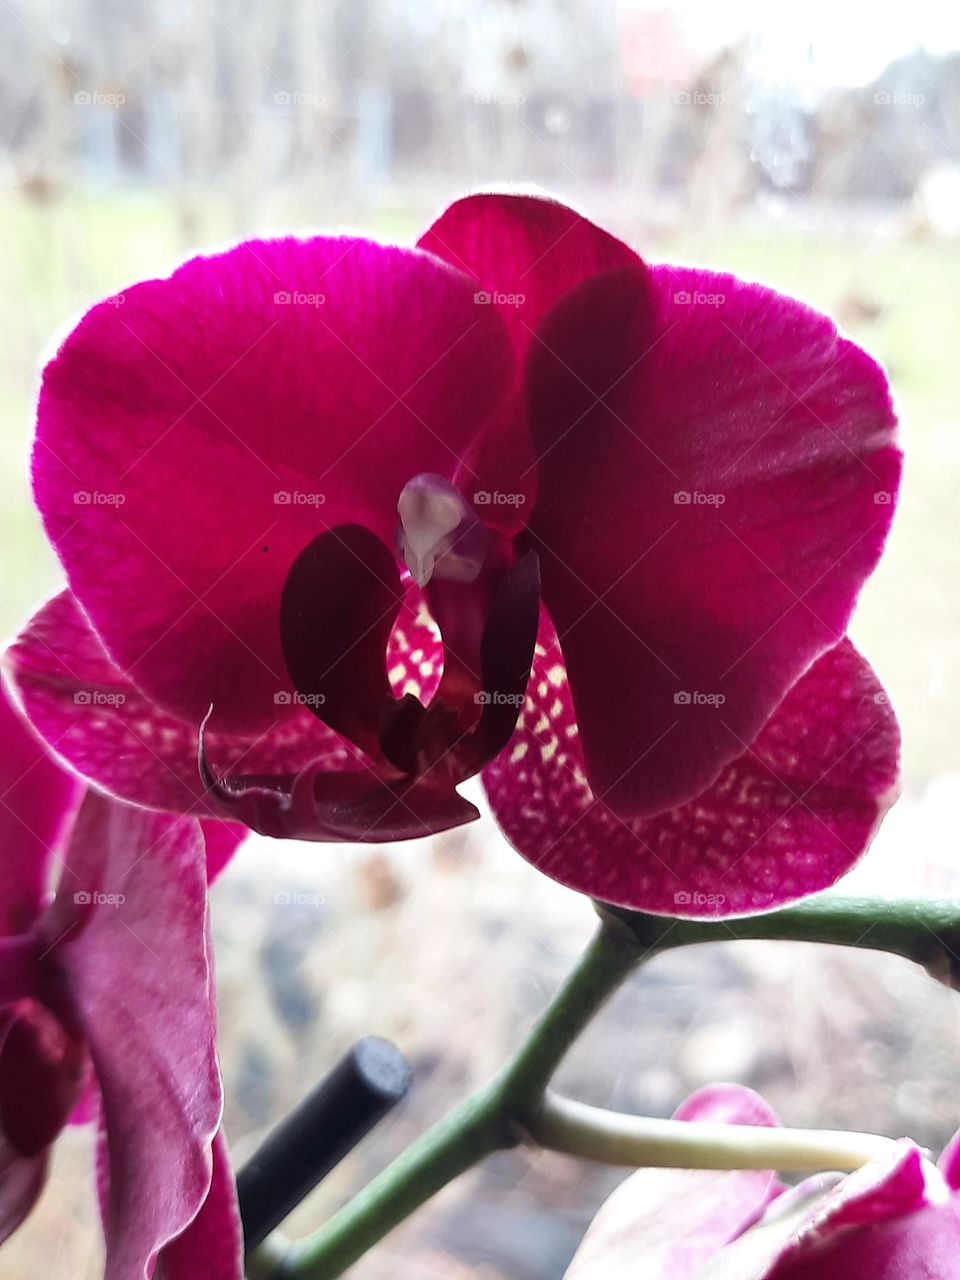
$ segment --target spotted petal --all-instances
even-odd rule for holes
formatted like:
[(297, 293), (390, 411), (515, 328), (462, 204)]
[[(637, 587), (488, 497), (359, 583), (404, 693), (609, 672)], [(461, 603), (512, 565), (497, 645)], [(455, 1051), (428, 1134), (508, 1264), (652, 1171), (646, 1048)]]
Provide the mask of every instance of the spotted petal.
[[(544, 618), (533, 674), (517, 731), (503, 754), (483, 771), (484, 785), (495, 816), (511, 844), (540, 870), (564, 884), (604, 901), (649, 912), (688, 917), (722, 917), (770, 909), (829, 886), (859, 860), (896, 793), (900, 735), (888, 700), (869, 666), (847, 640), (825, 653), (795, 685), (753, 744), (738, 743), (739, 753), (710, 788), (692, 802), (653, 818), (623, 820), (589, 783), (563, 659), (551, 625)], [(678, 726), (691, 707), (678, 704), (673, 709)]]

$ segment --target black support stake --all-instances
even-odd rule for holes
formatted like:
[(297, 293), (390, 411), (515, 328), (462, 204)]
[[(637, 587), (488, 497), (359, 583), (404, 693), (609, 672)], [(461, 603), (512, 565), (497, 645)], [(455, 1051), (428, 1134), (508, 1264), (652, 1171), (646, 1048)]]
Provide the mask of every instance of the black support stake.
[(309, 1096), (274, 1129), (237, 1175), (237, 1187), (246, 1251), (252, 1251), (408, 1092), (412, 1072), (398, 1048), (381, 1038), (367, 1037), (359, 1040)]

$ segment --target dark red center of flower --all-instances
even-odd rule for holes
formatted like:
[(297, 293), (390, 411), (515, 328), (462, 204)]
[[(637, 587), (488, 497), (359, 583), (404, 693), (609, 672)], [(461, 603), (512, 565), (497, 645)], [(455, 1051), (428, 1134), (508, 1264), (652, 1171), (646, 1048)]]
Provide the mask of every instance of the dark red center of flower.
[[(515, 726), (531, 666), (540, 604), (536, 558), (514, 559), (510, 545), (486, 528), (459, 490), (438, 475), (426, 474), (413, 478), (400, 493), (395, 551), (388, 548), (376, 534), (357, 524), (340, 525), (321, 534), (297, 557), (287, 578), (281, 605), (281, 633), (285, 660), (300, 701), (309, 706), (322, 721), (357, 745), (384, 770), (451, 785), (474, 773), (502, 747)], [(427, 706), (412, 693), (396, 699), (388, 678), (386, 656), (389, 639), (411, 585), (410, 577), (420, 589), (443, 641), (443, 675)]]
[[(481, 770), (506, 744), (516, 726), (532, 664), (539, 619), (539, 567), (535, 552), (517, 558), (511, 542), (485, 525), (459, 490), (441, 476), (421, 473), (404, 486), (398, 500), (394, 548), (361, 524), (338, 524), (315, 537), (294, 560), (284, 584), (280, 613), (281, 647), (298, 702), (363, 753), (357, 770), (343, 774), (312, 770), (295, 778), (217, 780), (211, 773), (201, 745), (201, 771), (207, 784), (229, 808), (244, 804), (243, 820), (268, 834), (294, 834), (290, 809), (298, 809), (297, 828), (310, 828), (314, 838), (394, 839), (457, 825), (477, 814), (455, 791), (457, 784)], [(388, 677), (387, 652), (393, 630), (411, 595), (427, 607), (440, 634), (443, 651), (442, 677), (426, 703), (410, 691), (397, 698)]]

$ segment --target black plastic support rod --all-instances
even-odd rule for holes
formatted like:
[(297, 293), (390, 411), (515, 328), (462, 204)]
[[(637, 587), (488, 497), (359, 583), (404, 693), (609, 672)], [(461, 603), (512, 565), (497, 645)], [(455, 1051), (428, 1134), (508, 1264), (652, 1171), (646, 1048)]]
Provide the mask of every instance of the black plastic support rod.
[(274, 1129), (236, 1176), (246, 1253), (253, 1250), (408, 1092), (412, 1071), (400, 1051), (390, 1043), (374, 1036), (360, 1039), (309, 1096)]

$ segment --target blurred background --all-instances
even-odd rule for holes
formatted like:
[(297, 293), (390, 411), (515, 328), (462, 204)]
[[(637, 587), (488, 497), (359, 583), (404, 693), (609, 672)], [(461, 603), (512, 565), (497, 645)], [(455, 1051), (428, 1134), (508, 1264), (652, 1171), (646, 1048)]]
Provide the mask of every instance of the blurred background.
[[(908, 458), (903, 500), (887, 556), (865, 592), (853, 632), (889, 687), (905, 729), (905, 794), (845, 891), (960, 894), (960, 519), (960, 18), (937, 0), (877, 11), (875, 4), (807, 0), (802, 6), (575, 0), (0, 0), (0, 475), (0, 622), (8, 635), (60, 577), (31, 508), (26, 469), (37, 371), (53, 336), (97, 298), (170, 268), (191, 250), (263, 230), (342, 226), (407, 242), (465, 188), (504, 183), (535, 185), (579, 206), (652, 258), (726, 268), (798, 295), (826, 311), (888, 367), (898, 397)], [(228, 1128), (239, 1161), (360, 1034), (382, 1033), (401, 1045), (417, 1072), (413, 1094), (293, 1218), (291, 1231), (315, 1225), (504, 1059), (567, 971), (594, 925), (588, 903), (537, 876), (484, 821), (426, 844), (372, 849), (249, 843), (214, 893)], [(789, 1124), (867, 1127), (939, 1147), (959, 1123), (960, 1009), (954, 996), (899, 960), (812, 947), (733, 942), (661, 957), (624, 989), (563, 1066), (560, 1084), (585, 1101), (664, 1116), (701, 1083), (731, 1078), (764, 1090)], [(623, 1173), (525, 1150), (495, 1158), (448, 1190), (353, 1269), (359, 1280), (555, 1280), (591, 1215)], [(54, 1177), (37, 1212), (0, 1254), (0, 1279), (43, 1273), (79, 1280), (99, 1274), (88, 1135), (77, 1130), (59, 1143)]]

